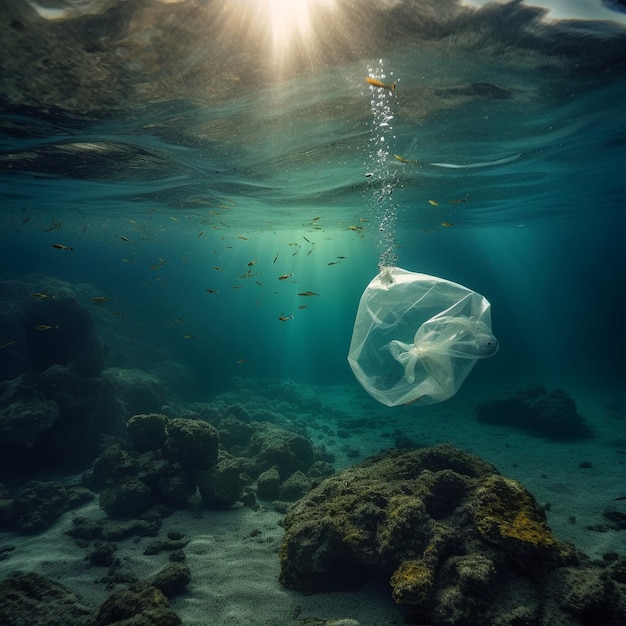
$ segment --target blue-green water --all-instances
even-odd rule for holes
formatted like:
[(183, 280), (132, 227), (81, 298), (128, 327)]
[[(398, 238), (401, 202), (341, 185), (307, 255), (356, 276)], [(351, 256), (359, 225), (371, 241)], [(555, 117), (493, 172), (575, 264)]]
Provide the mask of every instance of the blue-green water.
[[(622, 14), (614, 12), (614, 24), (589, 21), (548, 22), (523, 5), (513, 4), (476, 10), (450, 3), (427, 16), (402, 4), (388, 10), (376, 9), (377, 36), (357, 25), (333, 44), (304, 40), (302, 55), (285, 70), (257, 39), (224, 41), (238, 8), (223, 9), (222, 22), (210, 23), (213, 3), (195, 7), (208, 21), (191, 28), (188, 3), (169, 7), (156, 2), (149, 13), (117, 6), (107, 13), (47, 20), (16, 4), (3, 9), (10, 33), (3, 41), (13, 59), (3, 61), (10, 80), (2, 96), (2, 271), (10, 277), (34, 271), (93, 286), (112, 299), (106, 309), (129, 314), (115, 321), (129, 338), (140, 326), (143, 339), (194, 369), (198, 392), (217, 389), (234, 374), (288, 376), (304, 382), (344, 382), (352, 379), (345, 358), (359, 295), (376, 272), (381, 247), (390, 236), (401, 268), (442, 276), (483, 293), (492, 302), (494, 326), (502, 347), (496, 358), (482, 364), (472, 377), (620, 382), (624, 375), (622, 311), (625, 300), (623, 242), (624, 67)], [(384, 163), (376, 154), (379, 128), (370, 100), (384, 98), (391, 113)], [(398, 84), (395, 93), (367, 86), (364, 77), (383, 73)], [(102, 78), (89, 84), (92, 68), (76, 65), (87, 49)], [(131, 70), (131, 51), (137, 52), (141, 36), (153, 38)], [(157, 21), (160, 10), (193, 41)], [(49, 51), (62, 28), (67, 44), (53, 55)], [(172, 44), (172, 53), (153, 43), (157, 37)], [(31, 28), (38, 32), (38, 49), (29, 38)], [(73, 251), (53, 249), (52, 242), (70, 246)], [(386, 184), (394, 195), (378, 197)], [(420, 16), (411, 27), (405, 15)], [(218, 38), (221, 52), (211, 63)], [(297, 297), (308, 289), (320, 296)], [(112, 25), (114, 15), (128, 28)]]
[[(114, 371), (141, 370), (183, 382), (171, 397), (159, 397), (162, 407), (96, 407), (97, 425), (71, 414), (86, 445), (73, 464), (63, 436), (48, 457), (44, 429), (37, 448), (22, 444), (20, 428), (8, 425), (1, 446), (0, 480), (18, 486), (26, 475), (49, 479), (65, 461), (75, 472), (85, 468), (110, 436), (123, 436), (126, 413), (161, 410), (169, 416), (229, 415), (226, 407), (263, 416), (251, 422), (293, 429), (334, 454), (336, 471), (408, 438), (418, 445), (448, 442), (478, 454), (529, 487), (545, 510), (554, 532), (598, 558), (608, 551), (624, 553), (623, 531), (605, 525), (604, 509), (623, 510), (626, 259), (625, 174), (626, 14), (623, 1), (465, 2), (458, 0), (322, 0), (314, 1), (106, 0), (3, 0), (0, 14), (0, 360), (9, 397), (28, 352), (22, 322), (33, 291), (67, 282), (88, 312), (105, 347), (104, 367)], [(481, 293), (489, 300), (498, 353), (477, 363), (457, 397), (435, 407), (408, 406), (387, 410), (359, 388), (346, 359), (360, 296), (384, 263), (444, 278)], [(200, 522), (184, 507), (165, 526), (183, 531), (199, 544), (189, 552), (195, 586), (177, 605), (187, 624), (204, 624), (208, 605), (217, 623), (288, 623), (294, 614), (328, 617), (324, 600), (317, 606), (278, 585), (278, 516), (266, 502), (259, 508), (207, 514)], [(567, 391), (595, 437), (574, 442), (541, 438), (502, 426), (476, 422), (475, 405), (502, 392), (511, 393), (532, 382)], [(98, 607), (107, 593), (84, 568), (83, 549), (75, 546), (64, 570), (62, 560), (70, 540), (57, 534), (43, 548), (12, 537), (19, 550), (3, 566), (3, 575), (22, 561), (79, 591)], [(368, 600), (385, 614), (384, 622), (355, 596), (350, 610), (366, 624), (398, 623), (386, 591)], [(229, 551), (206, 571), (207, 518)], [(256, 561), (237, 551), (262, 526), (270, 540)], [(136, 567), (144, 546), (128, 539), (123, 558)], [(82, 383), (65, 394), (83, 411)], [(248, 566), (259, 586), (259, 595), (246, 595)], [(102, 514), (94, 503), (88, 515)]]

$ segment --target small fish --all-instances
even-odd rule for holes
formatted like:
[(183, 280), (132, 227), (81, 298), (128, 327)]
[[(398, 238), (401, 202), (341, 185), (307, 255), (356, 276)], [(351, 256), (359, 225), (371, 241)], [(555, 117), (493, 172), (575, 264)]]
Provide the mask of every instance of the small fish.
[(430, 205), (435, 206), (439, 206), (439, 203), (437, 201), (430, 199), (429, 198), (428, 202)]
[(441, 226), (446, 227), (451, 227), (455, 224), (447, 221), (443, 221), (445, 222), (441, 222)]
[(224, 272), (224, 269), (218, 266), (213, 266), (213, 269), (217, 271)]
[(91, 297), (91, 302), (94, 304), (101, 304), (105, 302), (109, 301), (112, 299), (109, 297), (101, 296)]
[(331, 261), (333, 262), (328, 262), (327, 265), (335, 265), (340, 263), (336, 261)]
[(219, 293), (218, 289), (212, 289), (208, 288), (207, 287), (206, 292), (212, 294), (217, 294)]
[(21, 226), (25, 225), (30, 219), (30, 216), (26, 217), (21, 223)]
[(43, 331), (53, 329), (59, 329), (59, 325), (55, 325), (53, 326), (51, 325), (42, 324), (34, 326), (34, 329), (39, 331)]
[(282, 322), (284, 322), (293, 319), (293, 314), (292, 314), (288, 316), (286, 316), (282, 315), (278, 317), (278, 320)]
[(124, 236), (120, 236), (120, 240), (121, 239), (126, 242), (131, 243), (132, 241), (128, 238)]
[(49, 295), (42, 293), (38, 293), (40, 292), (31, 294), (32, 296), (33, 297), (43, 299), (49, 297)]
[(356, 232), (360, 232), (360, 231), (364, 230), (364, 227), (351, 225), (351, 226), (348, 227), (348, 229)]
[(371, 178), (373, 175), (373, 173), (371, 172), (366, 172), (365, 175), (366, 178)]
[(387, 84), (377, 79), (368, 76), (365, 78), (365, 82), (374, 87), (388, 89), (391, 93), (395, 93), (396, 83)]
[(125, 316), (129, 315), (125, 312), (117, 311), (115, 311), (110, 313), (113, 315), (116, 316)]
[(243, 286), (241, 285), (234, 285), (230, 287), (233, 289), (243, 289)]
[(204, 235), (204, 231), (200, 231), (197, 236), (199, 238), (203, 236)]
[(311, 254), (315, 249), (316, 248), (312, 248), (307, 251), (306, 256), (312, 255)]
[(302, 305), (298, 306), (298, 309), (301, 310), (309, 308), (308, 305)]
[(284, 274), (278, 277), (278, 280), (284, 281), (293, 276), (293, 273), (287, 273), (289, 274)]
[(400, 155), (396, 154), (394, 154), (394, 158), (400, 162), (406, 164), (411, 164), (418, 165), (421, 163), (417, 160), (407, 159)]
[(51, 246), (56, 249), (63, 250), (68, 250), (73, 251), (73, 247), (70, 247), (62, 244), (56, 243), (52, 243)]
[(190, 334), (187, 334), (183, 335), (183, 338), (187, 339), (191, 339), (196, 338), (194, 335)]
[(626, 496), (623, 496), (615, 498), (616, 501), (626, 500)]
[(61, 226), (61, 222), (57, 222), (55, 218), (53, 218), (52, 221), (51, 225), (47, 228), (46, 228), (44, 232), (49, 232), (55, 230), (60, 230)]
[(0, 344), (0, 349), (4, 349), (13, 345), (17, 344), (17, 341), (13, 340), (10, 340)]
[(247, 266), (250, 267), (254, 266), (257, 262), (257, 260), (253, 260), (249, 262), (248, 262)]
[(297, 295), (300, 296), (308, 297), (313, 296), (318, 296), (319, 294), (313, 291), (308, 290), (308, 291), (298, 293)]
[(279, 256), (279, 252), (278, 254), (277, 252), (273, 260), (273, 264), (275, 264)]
[(249, 360), (247, 359), (238, 359), (237, 362), (239, 364), (244, 364), (249, 363)]
[(338, 256), (335, 258), (343, 260), (349, 258), (346, 256)]
[(463, 198), (457, 198), (447, 201), (451, 204), (455, 204), (462, 203), (466, 202), (469, 196), (469, 194), (468, 194)]
[(248, 240), (248, 237), (241, 235), (239, 235), (238, 238), (242, 240)]
[(305, 236), (303, 236), (303, 239), (307, 242), (313, 245), (315, 244)]

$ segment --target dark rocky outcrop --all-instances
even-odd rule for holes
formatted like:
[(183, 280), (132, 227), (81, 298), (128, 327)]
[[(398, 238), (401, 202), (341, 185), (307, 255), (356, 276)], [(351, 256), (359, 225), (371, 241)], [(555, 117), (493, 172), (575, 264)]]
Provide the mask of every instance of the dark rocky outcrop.
[(477, 421), (485, 423), (506, 426), (523, 430), (529, 433), (556, 440), (563, 440), (590, 437), (594, 435), (578, 413), (575, 402), (564, 390), (547, 391), (543, 386), (535, 384), (521, 389), (511, 396), (497, 398), (476, 405)]
[[(354, 588), (369, 579), (389, 581), (393, 600), (406, 607), (408, 622), (438, 626), (480, 626), (487, 624), (514, 626), (524, 623), (540, 626), (586, 626), (597, 623), (616, 626), (626, 620), (626, 589), (613, 571), (588, 560), (569, 545), (556, 540), (546, 522), (544, 511), (520, 483), (499, 474), (491, 464), (445, 444), (430, 448), (382, 454), (324, 480), (289, 510), (284, 521), (286, 532), (280, 553), (281, 567), (280, 581), (287, 587), (309, 593)], [(594, 613), (603, 617), (601, 622), (588, 621)]]

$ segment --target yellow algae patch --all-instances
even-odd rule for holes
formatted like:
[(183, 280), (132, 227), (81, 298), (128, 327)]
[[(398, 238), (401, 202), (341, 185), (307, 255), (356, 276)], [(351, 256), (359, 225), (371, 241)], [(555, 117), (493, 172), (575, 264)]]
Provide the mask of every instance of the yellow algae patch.
[(512, 541), (538, 547), (551, 548), (557, 544), (546, 522), (544, 513), (530, 493), (514, 480), (502, 476), (494, 475), (485, 479), (482, 485), (477, 491), (477, 501), (474, 516), (475, 525), (482, 536), (491, 541), (500, 544)]
[(392, 589), (392, 597), (397, 603), (410, 604), (422, 604), (426, 602), (432, 593), (434, 585), (434, 577), (432, 569), (419, 560), (411, 560), (404, 562), (399, 566), (391, 577), (390, 582)]

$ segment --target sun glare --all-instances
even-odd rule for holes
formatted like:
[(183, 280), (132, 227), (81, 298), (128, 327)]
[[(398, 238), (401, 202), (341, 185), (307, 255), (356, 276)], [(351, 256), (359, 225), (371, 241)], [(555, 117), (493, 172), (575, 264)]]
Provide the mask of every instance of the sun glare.
[(316, 43), (316, 27), (323, 25), (322, 18), (327, 17), (336, 7), (336, 0), (255, 0), (255, 6), (260, 15), (260, 20), (269, 33), (274, 59), (276, 65), (284, 65), (288, 60), (290, 55), (298, 52), (313, 53)]

